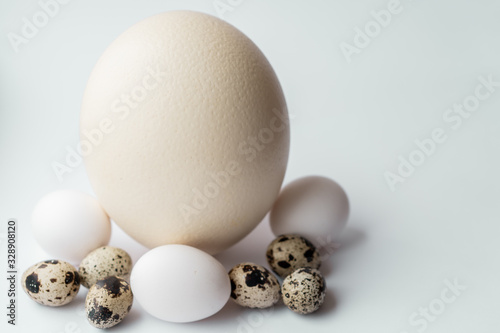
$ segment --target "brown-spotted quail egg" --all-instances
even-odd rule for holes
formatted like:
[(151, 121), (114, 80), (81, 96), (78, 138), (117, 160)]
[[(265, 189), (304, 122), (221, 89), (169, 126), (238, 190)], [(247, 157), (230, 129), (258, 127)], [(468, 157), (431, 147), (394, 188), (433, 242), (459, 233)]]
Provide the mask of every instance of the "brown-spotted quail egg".
[(89, 253), (82, 261), (79, 267), (79, 272), (81, 280), (81, 284), (86, 287), (89, 288), (99, 280), (103, 279), (109, 276), (119, 276), (128, 280), (132, 267), (132, 261), (128, 253), (121, 249), (115, 247), (105, 246), (97, 249)]
[(244, 307), (257, 308), (266, 308), (274, 305), (280, 298), (280, 286), (276, 277), (264, 267), (253, 263), (246, 262), (237, 265), (232, 268), (229, 273), (229, 277), (231, 281), (231, 296), (236, 303)]
[(326, 284), (324, 278), (318, 270), (308, 267), (300, 268), (289, 275), (284, 279), (282, 287), (283, 302), (288, 308), (297, 313), (302, 314), (308, 314), (318, 310), (324, 301), (326, 293)]
[(54, 306), (61, 306), (71, 302), (78, 292), (80, 287), (80, 279), (75, 267), (65, 261), (57, 260), (46, 260), (38, 263), (28, 268), (23, 274), (21, 279), (22, 287), (29, 297), (38, 303), (43, 305)]
[(301, 267), (306, 267), (319, 268), (321, 264), (320, 256), (314, 245), (308, 240), (298, 235), (289, 234), (279, 236), (269, 244), (266, 255), (267, 259), (270, 266), (279, 276), (284, 277)]
[(90, 288), (85, 301), (85, 307), (88, 320), (92, 326), (99, 328), (109, 328), (115, 326), (123, 320), (129, 312), (132, 306), (133, 300), (133, 295), (129, 283), (121, 277), (111, 276), (100, 280)]

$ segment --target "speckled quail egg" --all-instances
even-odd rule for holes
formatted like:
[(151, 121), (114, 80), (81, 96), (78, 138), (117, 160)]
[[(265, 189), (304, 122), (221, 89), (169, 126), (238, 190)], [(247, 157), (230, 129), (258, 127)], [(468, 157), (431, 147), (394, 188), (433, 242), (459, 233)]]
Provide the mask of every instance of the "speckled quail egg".
[(231, 296), (234, 301), (241, 306), (253, 308), (266, 308), (272, 306), (279, 301), (281, 294), (280, 286), (276, 277), (264, 267), (250, 262), (246, 262), (234, 266), (229, 272), (229, 277), (231, 281)]
[(133, 295), (129, 283), (121, 277), (111, 276), (98, 281), (91, 287), (86, 297), (85, 306), (87, 318), (91, 325), (98, 328), (109, 328), (115, 326), (123, 320), (129, 312), (132, 306), (133, 300)]
[(79, 272), (81, 280), (81, 284), (86, 287), (89, 288), (99, 280), (111, 276), (119, 276), (127, 280), (128, 280), (132, 267), (132, 261), (128, 253), (119, 248), (108, 246), (103, 246), (91, 252), (84, 258), (79, 267)]
[(78, 292), (80, 287), (80, 279), (75, 267), (65, 261), (57, 260), (46, 260), (38, 263), (28, 268), (22, 275), (21, 282), (23, 289), (31, 299), (42, 305), (55, 306), (61, 306), (71, 302)]
[(318, 310), (324, 301), (326, 293), (326, 284), (324, 278), (318, 270), (308, 267), (300, 268), (289, 275), (284, 279), (282, 287), (282, 292), (284, 304), (293, 311), (300, 314), (308, 314)]
[(298, 235), (289, 234), (279, 236), (269, 244), (266, 255), (267, 259), (270, 266), (279, 276), (284, 277), (301, 267), (306, 267), (319, 268), (321, 264), (320, 256), (314, 245), (308, 240)]

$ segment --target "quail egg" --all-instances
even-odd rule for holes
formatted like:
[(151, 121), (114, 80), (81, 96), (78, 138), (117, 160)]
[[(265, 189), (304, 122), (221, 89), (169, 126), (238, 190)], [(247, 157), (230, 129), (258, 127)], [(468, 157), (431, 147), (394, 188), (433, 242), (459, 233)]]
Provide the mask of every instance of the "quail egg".
[(236, 303), (244, 307), (257, 308), (266, 308), (272, 306), (279, 301), (281, 294), (280, 286), (277, 278), (264, 267), (253, 263), (246, 262), (237, 265), (232, 268), (229, 273), (229, 277), (231, 281), (231, 296)]
[(111, 276), (98, 281), (91, 287), (86, 297), (85, 306), (87, 318), (91, 325), (98, 328), (109, 328), (115, 326), (123, 320), (129, 312), (132, 306), (133, 300), (133, 295), (129, 283), (121, 277)]
[(78, 292), (80, 287), (80, 280), (79, 275), (74, 266), (64, 261), (58, 260), (47, 260), (36, 264), (28, 268), (23, 274), (21, 279), (22, 287), (29, 297), (36, 302), (43, 305), (54, 306), (61, 306), (71, 302)]
[(91, 252), (84, 258), (79, 267), (79, 272), (81, 280), (81, 284), (86, 287), (89, 288), (99, 280), (111, 276), (119, 276), (125, 279), (128, 279), (132, 268), (132, 261), (128, 253), (121, 249), (115, 247), (105, 246), (97, 249)]
[(321, 264), (320, 256), (314, 245), (308, 240), (298, 235), (289, 234), (279, 236), (269, 244), (266, 255), (267, 259), (270, 266), (279, 276), (284, 277), (301, 267), (306, 267), (319, 268)]
[(318, 310), (324, 301), (326, 293), (326, 284), (324, 278), (318, 270), (306, 266), (295, 271), (284, 279), (282, 287), (282, 292), (284, 304), (293, 311), (300, 314), (308, 314)]

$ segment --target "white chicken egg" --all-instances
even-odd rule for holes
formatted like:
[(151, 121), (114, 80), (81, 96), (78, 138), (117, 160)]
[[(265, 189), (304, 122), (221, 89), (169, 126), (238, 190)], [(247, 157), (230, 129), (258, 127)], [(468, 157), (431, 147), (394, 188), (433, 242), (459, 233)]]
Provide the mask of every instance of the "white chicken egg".
[(294, 181), (285, 186), (275, 203), (271, 211), (270, 218), (270, 223), (273, 233), (277, 236), (285, 234), (298, 234), (306, 238), (319, 248), (323, 248), (334, 245), (347, 222), (349, 215), (349, 201), (345, 192), (341, 186), (331, 179), (319, 176), (308, 176)]
[(212, 256), (191, 246), (171, 244), (158, 247), (149, 251), (138, 260), (131, 273), (131, 284), (135, 298), (146, 312), (160, 319), (171, 322), (190, 322), (200, 320), (215, 314), (224, 306), (230, 297), (231, 291), (230, 279), (224, 267)]
[(32, 214), (32, 229), (37, 242), (47, 253), (56, 258), (60, 258), (77, 265), (89, 252), (108, 243), (111, 235), (111, 226), (109, 218), (97, 200), (89, 194), (72, 190), (59, 190), (48, 194), (41, 198), (36, 205)]

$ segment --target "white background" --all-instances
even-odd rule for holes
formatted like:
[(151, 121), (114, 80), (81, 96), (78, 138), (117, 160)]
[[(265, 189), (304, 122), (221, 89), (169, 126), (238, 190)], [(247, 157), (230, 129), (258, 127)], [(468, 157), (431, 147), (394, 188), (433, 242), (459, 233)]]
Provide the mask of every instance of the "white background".
[[(387, 8), (389, 0), (289, 1), (231, 1), (233, 8), (222, 17), (249, 36), (267, 56), (281, 81), (290, 112), (295, 115), (291, 123), (291, 152), (285, 182), (315, 173), (336, 179), (346, 190), (352, 203), (351, 219), (342, 239), (342, 247), (322, 263), (329, 290), (324, 308), (312, 315), (300, 316), (279, 305), (269, 313), (240, 308), (230, 301), (222, 311), (207, 320), (188, 324), (168, 324), (146, 314), (136, 302), (129, 316), (113, 332), (281, 332), (294, 331), (375, 333), (454, 332), (496, 332), (500, 327), (499, 211), (500, 191), (500, 86), (456, 129), (442, 119), (447, 109), (473, 95), (480, 76), (500, 82), (500, 3), (496, 0), (401, 0), (401, 13), (392, 16), (392, 21), (348, 62), (340, 47), (343, 42), (354, 45), (355, 27), (363, 28), (373, 19), (369, 12)], [(67, 145), (75, 147), (78, 141), (78, 120), (82, 96), (90, 71), (105, 48), (122, 32), (141, 19), (171, 9), (190, 9), (217, 15), (213, 1), (119, 0), (74, 0), (60, 8), (59, 12), (16, 52), (7, 38), (9, 33), (21, 34), (24, 18), (30, 19), (41, 10), (37, 1), (0, 0), (0, 214), (2, 239), (1, 270), (6, 271), (5, 231), (8, 218), (18, 218), (19, 271), (47, 257), (34, 242), (29, 226), (31, 210), (42, 195), (60, 188), (78, 189), (92, 193), (83, 165), (59, 182), (50, 165), (55, 161), (63, 162)], [(36, 305), (18, 288), (18, 325), (14, 328), (6, 324), (7, 280), (0, 278), (1, 325), (10, 332), (95, 332), (83, 315), (84, 287), (74, 302), (60, 309)], [(397, 173), (399, 155), (407, 158), (417, 147), (413, 141), (430, 137), (433, 128), (442, 128), (448, 139), (392, 192), (383, 175), (387, 171)], [(237, 246), (216, 257), (228, 268), (244, 260), (265, 264), (265, 249), (272, 237), (267, 220)], [(467, 288), (438, 315), (424, 324), (412, 325), (408, 319), (422, 307), (437, 306), (446, 280), (456, 281)], [(127, 249), (136, 261), (146, 250), (114, 227), (111, 244)]]

